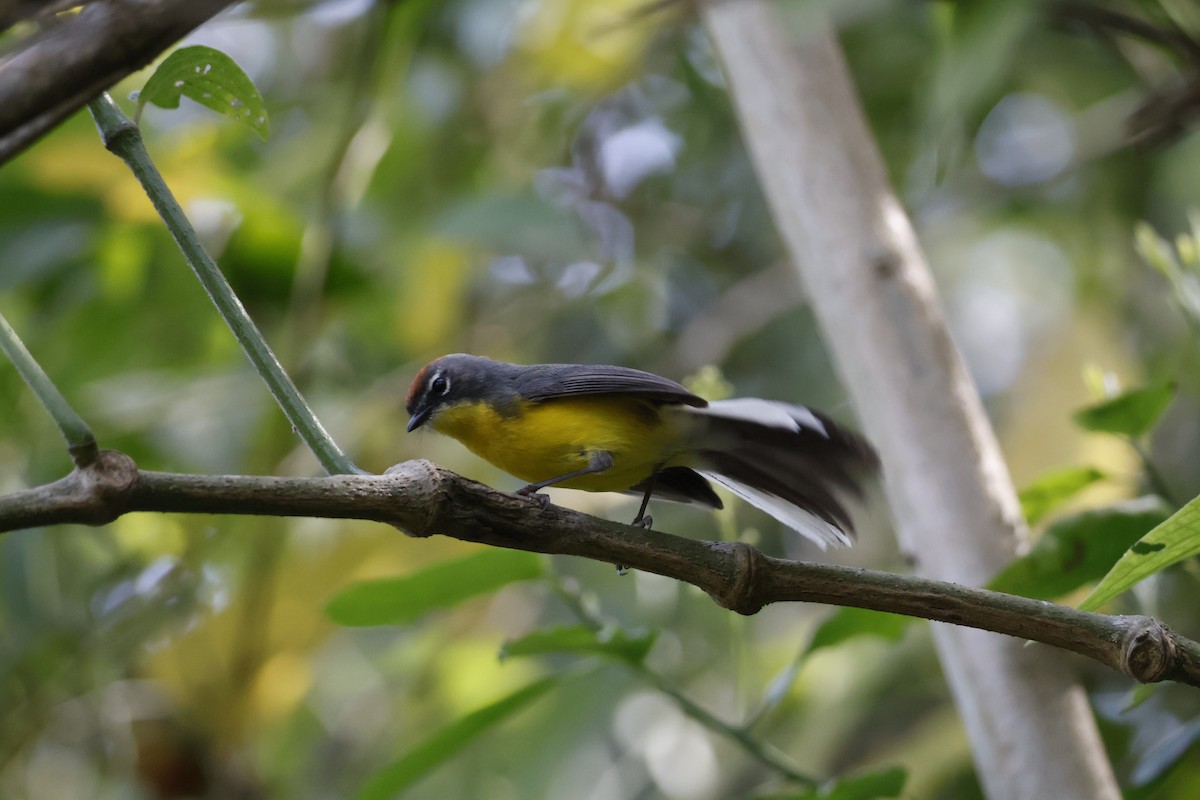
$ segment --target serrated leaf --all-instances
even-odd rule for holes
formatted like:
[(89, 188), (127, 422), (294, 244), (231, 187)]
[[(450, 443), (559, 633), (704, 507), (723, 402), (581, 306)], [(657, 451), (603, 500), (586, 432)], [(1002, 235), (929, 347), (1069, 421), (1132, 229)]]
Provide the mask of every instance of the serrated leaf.
[(181, 48), (170, 54), (158, 67), (137, 96), (137, 117), (148, 102), (166, 109), (179, 108), (181, 96), (185, 96), (214, 111), (249, 126), (265, 141), (269, 136), (269, 120), (263, 99), (253, 82), (232, 58), (215, 49), (199, 45)]
[(913, 619), (906, 616), (846, 606), (838, 609), (818, 627), (811, 640), (808, 649), (808, 655), (821, 648), (835, 645), (850, 639), (862, 636), (873, 636), (889, 641), (898, 641), (902, 636)]
[(1072, 417), (1085, 430), (1137, 437), (1149, 431), (1158, 420), (1169, 404), (1175, 392), (1173, 383), (1159, 386), (1132, 390), (1100, 403), (1078, 411)]
[(1092, 467), (1068, 467), (1043, 474), (1019, 492), (1019, 498), (1024, 516), (1030, 525), (1036, 524), (1050, 512), (1088, 486), (1104, 478), (1104, 473)]
[(555, 653), (596, 654), (632, 663), (642, 663), (658, 635), (654, 632), (642, 633), (632, 633), (619, 628), (610, 628), (599, 631), (580, 625), (576, 626), (565, 626), (547, 630), (533, 632), (521, 638), (505, 643), (501, 650), (501, 658)]
[(1170, 515), (1170, 510), (1162, 500), (1156, 497), (1145, 497), (1067, 516), (1051, 524), (1029, 552), (1009, 564), (988, 584), (990, 589), (1038, 599), (1048, 599), (1060, 596), (1104, 575), (1128, 548)]
[(333, 598), (326, 606), (326, 613), (338, 624), (349, 626), (392, 625), (408, 625), (432, 609), (451, 607), (471, 597), (492, 592), (512, 582), (537, 578), (543, 574), (544, 564), (540, 556), (522, 551), (498, 549), (486, 549), (462, 558), (438, 563), (410, 575), (366, 581), (351, 585)]
[(1156, 527), (1131, 546), (1120, 558), (1092, 592), (1079, 606), (1082, 610), (1094, 610), (1142, 580), (1200, 552), (1200, 498), (1196, 498)]
[(411, 786), (459, 751), (475, 738), (527, 706), (553, 688), (561, 679), (557, 676), (551, 676), (535, 682), (489, 705), (470, 713), (434, 734), (401, 758), (372, 775), (361, 790), (355, 795), (356, 800), (380, 800), (391, 797)]
[(767, 796), (759, 796), (756, 800), (876, 800), (899, 797), (904, 790), (907, 779), (907, 770), (899, 765), (830, 781), (817, 788), (798, 793), (774, 794)]

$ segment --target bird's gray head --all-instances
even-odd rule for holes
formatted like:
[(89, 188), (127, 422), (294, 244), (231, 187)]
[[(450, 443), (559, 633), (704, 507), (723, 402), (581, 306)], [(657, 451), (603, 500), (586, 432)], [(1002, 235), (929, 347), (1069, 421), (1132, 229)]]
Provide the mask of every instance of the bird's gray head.
[(425, 366), (415, 377), (407, 396), (406, 409), (411, 416), (407, 428), (410, 432), (424, 425), (442, 409), (450, 406), (484, 400), (499, 400), (504, 398), (512, 365), (469, 354), (452, 354), (440, 358)]

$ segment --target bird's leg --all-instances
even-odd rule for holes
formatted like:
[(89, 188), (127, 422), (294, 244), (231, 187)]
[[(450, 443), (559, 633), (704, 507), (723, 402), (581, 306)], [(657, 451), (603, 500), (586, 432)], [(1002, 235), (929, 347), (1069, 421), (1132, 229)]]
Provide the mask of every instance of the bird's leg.
[[(653, 492), (657, 471), (649, 477), (645, 483), (646, 487), (637, 515), (630, 525), (649, 530), (652, 526), (653, 522), (653, 518), (645, 513)], [(622, 576), (626, 574), (628, 567), (618, 563), (616, 567), (618, 574)]]
[(643, 498), (637, 514), (631, 525), (641, 527), (645, 529), (651, 529), (653, 522), (653, 518), (645, 513), (646, 511), (654, 489), (657, 471), (645, 482), (646, 486)]
[(603, 472), (613, 466), (613, 457), (608, 451), (598, 451), (590, 454), (587, 467), (536, 483), (527, 485), (518, 490), (515, 494), (533, 497), (545, 507), (549, 505), (549, 500), (546, 495), (540, 494), (540, 490), (585, 475)]

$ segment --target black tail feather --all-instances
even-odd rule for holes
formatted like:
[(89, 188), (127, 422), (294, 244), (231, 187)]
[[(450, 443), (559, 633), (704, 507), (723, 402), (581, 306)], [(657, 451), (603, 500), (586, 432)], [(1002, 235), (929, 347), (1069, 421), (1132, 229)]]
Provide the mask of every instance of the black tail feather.
[[(706, 447), (699, 470), (754, 490), (743, 497), (823, 544), (846, 540), (838, 532), (853, 535), (853, 520), (841, 496), (862, 497), (864, 479), (879, 468), (879, 457), (866, 440), (825, 416), (800, 407), (764, 401), (735, 401), (724, 408), (718, 402), (701, 412), (707, 426), (702, 438)], [(769, 499), (774, 498), (835, 528), (832, 540), (823, 525), (797, 526), (796, 514)], [(755, 492), (770, 496), (753, 498)], [(761, 420), (753, 413), (762, 410)]]

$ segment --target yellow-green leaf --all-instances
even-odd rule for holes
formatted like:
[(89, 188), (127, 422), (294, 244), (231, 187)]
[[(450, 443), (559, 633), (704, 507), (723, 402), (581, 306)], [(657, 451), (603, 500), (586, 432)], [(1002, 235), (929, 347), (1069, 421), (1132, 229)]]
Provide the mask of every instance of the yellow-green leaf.
[(1060, 596), (1102, 577), (1132, 544), (1168, 518), (1170, 510), (1160, 498), (1151, 496), (1066, 516), (1055, 521), (1038, 540), (1031, 550), (1005, 567), (989, 584), (990, 589), (1038, 599), (1048, 599)]
[(460, 559), (439, 563), (409, 575), (365, 581), (350, 586), (332, 599), (326, 607), (326, 612), (335, 622), (348, 626), (395, 625), (409, 624), (432, 609), (451, 607), (470, 597), (491, 592), (509, 583), (539, 577), (545, 568), (539, 555), (522, 551), (498, 549), (486, 549)]
[(1079, 605), (1082, 610), (1094, 610), (1109, 600), (1146, 578), (1200, 552), (1200, 498), (1196, 498), (1141, 538), (1121, 557), (1088, 597)]
[(641, 663), (655, 642), (656, 634), (644, 632), (629, 632), (619, 628), (597, 631), (582, 625), (560, 627), (532, 632), (523, 637), (506, 643), (501, 650), (501, 657), (537, 655), (549, 653), (572, 653), (584, 655), (601, 655), (633, 663)]
[(1020, 491), (1019, 496), (1022, 509), (1029, 524), (1034, 525), (1060, 504), (1071, 498), (1081, 490), (1105, 477), (1104, 473), (1092, 467), (1069, 467), (1050, 472), (1043, 475)]
[(1134, 437), (1140, 436), (1151, 429), (1165, 410), (1174, 395), (1175, 387), (1171, 383), (1160, 386), (1131, 390), (1103, 402), (1078, 411), (1073, 417), (1077, 424), (1089, 431), (1111, 433)]

